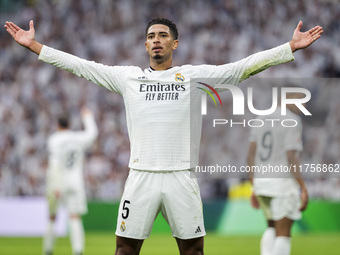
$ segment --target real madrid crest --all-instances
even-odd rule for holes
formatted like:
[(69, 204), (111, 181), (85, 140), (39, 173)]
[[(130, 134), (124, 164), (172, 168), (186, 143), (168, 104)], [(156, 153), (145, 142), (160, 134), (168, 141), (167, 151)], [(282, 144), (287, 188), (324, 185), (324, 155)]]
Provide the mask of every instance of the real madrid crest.
[(185, 79), (183, 75), (180, 74), (182, 73), (177, 73), (176, 72), (175, 77), (176, 75), (175, 80), (179, 82), (183, 82)]
[(126, 230), (126, 226), (124, 221), (122, 221), (120, 228), (121, 232), (124, 232)]

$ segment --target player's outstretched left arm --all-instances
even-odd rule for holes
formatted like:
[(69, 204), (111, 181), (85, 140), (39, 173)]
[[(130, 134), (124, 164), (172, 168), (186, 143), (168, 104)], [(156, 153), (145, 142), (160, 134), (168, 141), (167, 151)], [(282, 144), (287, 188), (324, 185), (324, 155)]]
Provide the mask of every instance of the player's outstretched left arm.
[(309, 30), (305, 32), (301, 32), (302, 21), (300, 21), (294, 31), (291, 41), (277, 47), (267, 50), (253, 54), (232, 64), (232, 72), (236, 81), (242, 81), (256, 74), (265, 70), (270, 67), (282, 64), (294, 60), (293, 52), (307, 47), (320, 38), (323, 31), (322, 27), (316, 26)]
[(302, 21), (299, 21), (298, 25), (294, 31), (292, 39), (289, 43), (293, 53), (294, 52), (298, 50), (306, 48), (312, 44), (314, 42), (321, 37), (321, 35), (323, 32), (323, 28), (320, 26), (316, 26), (312, 28), (305, 32), (300, 32), (302, 25)]

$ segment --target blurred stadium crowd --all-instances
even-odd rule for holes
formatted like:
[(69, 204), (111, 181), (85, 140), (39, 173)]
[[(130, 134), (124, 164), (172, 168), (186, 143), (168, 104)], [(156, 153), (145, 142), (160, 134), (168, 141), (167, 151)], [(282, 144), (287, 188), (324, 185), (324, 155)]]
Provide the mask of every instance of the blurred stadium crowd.
[[(29, 0), (23, 1), (1, 1), (1, 23), (10, 20), (27, 30), (29, 19), (35, 19), (36, 39), (44, 44), (76, 55), (80, 57), (110, 65), (135, 65), (148, 68), (148, 57), (144, 50), (145, 26), (152, 17), (160, 16), (172, 19), (178, 25), (180, 45), (175, 52), (174, 64), (221, 64), (236, 61), (253, 53), (273, 47), (289, 41), (299, 20), (304, 22), (302, 31), (318, 24), (325, 28), (323, 37), (308, 49), (296, 53), (294, 62), (266, 70), (259, 77), (285, 77), (306, 78), (340, 78), (340, 6), (336, 0), (300, 0), (296, 1), (244, 0), (185, 0), (160, 1), (114, 0), (89, 1), (85, 0)], [(94, 112), (99, 128), (99, 138), (88, 156), (85, 172), (88, 199), (119, 200), (128, 169), (129, 143), (126, 127), (123, 101), (121, 97), (91, 83), (38, 61), (35, 55), (16, 45), (5, 29), (1, 29), (0, 35), (0, 196), (39, 196), (44, 194), (45, 176), (47, 162), (46, 139), (55, 129), (55, 119), (60, 110), (68, 111), (72, 117), (74, 130), (82, 128), (79, 113), (80, 106), (86, 105)], [(312, 92), (316, 115), (320, 116), (319, 121), (305, 124), (305, 151), (302, 157), (303, 162), (326, 163), (339, 163), (340, 153), (340, 91), (333, 83), (325, 89), (314, 83), (303, 84)], [(215, 143), (202, 137), (202, 161), (206, 157), (205, 153), (217, 143), (224, 146), (217, 154), (231, 160), (232, 164), (245, 164), (248, 129), (231, 129), (220, 135)], [(307, 182), (312, 197), (340, 200), (340, 179), (331, 179), (322, 175)], [(239, 180), (200, 180), (203, 200), (226, 196), (228, 185)]]

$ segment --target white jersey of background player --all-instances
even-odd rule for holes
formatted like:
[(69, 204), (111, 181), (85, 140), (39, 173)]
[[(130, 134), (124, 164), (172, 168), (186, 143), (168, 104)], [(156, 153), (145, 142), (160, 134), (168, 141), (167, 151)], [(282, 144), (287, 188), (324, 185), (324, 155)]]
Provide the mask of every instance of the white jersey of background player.
[[(171, 21), (163, 18), (156, 18), (149, 22), (145, 31), (145, 49), (149, 56), (150, 68), (143, 70), (137, 67), (108, 66), (88, 61), (42, 45), (34, 39), (35, 32), (32, 20), (30, 24), (30, 31), (25, 31), (11, 22), (6, 22), (6, 29), (18, 43), (39, 55), (39, 59), (76, 74), (110, 90), (122, 94), (125, 103), (128, 131), (131, 144), (131, 155), (129, 165), (131, 169), (127, 180), (119, 209), (116, 233), (116, 254), (139, 254), (144, 240), (149, 236), (154, 220), (160, 210), (170, 226), (181, 254), (203, 254), (204, 238), (205, 233), (203, 219), (203, 212), (197, 180), (190, 177), (190, 168), (197, 166), (201, 129), (200, 102), (202, 90), (189, 86), (191, 78), (217, 78), (216, 82), (236, 84), (249, 77), (271, 66), (287, 62), (293, 60), (293, 52), (307, 47), (320, 37), (323, 31), (321, 27), (317, 26), (305, 32), (300, 32), (302, 21), (298, 24), (290, 42), (270, 50), (258, 53), (237, 62), (218, 66), (209, 65), (173, 67), (172, 62), (173, 52), (179, 45), (177, 26)], [(196, 125), (190, 130), (190, 118)]]
[[(261, 239), (261, 255), (286, 255), (290, 254), (291, 247), (290, 232), (293, 222), (301, 218), (301, 211), (306, 208), (308, 201), (308, 194), (303, 180), (298, 173), (286, 173), (281, 169), (290, 167), (293, 169), (299, 165), (299, 159), (298, 155), (302, 148), (302, 125), (300, 117), (296, 113), (300, 112), (295, 105), (288, 105), (287, 114), (282, 116), (280, 106), (271, 116), (263, 116), (257, 117), (265, 123), (262, 127), (252, 127), (250, 137), (250, 145), (248, 155), (248, 166), (254, 166), (271, 167), (280, 171), (264, 175), (259, 172), (254, 174), (252, 179), (253, 187), (252, 203), (253, 207), (257, 208), (261, 207), (267, 220), (268, 226)], [(285, 123), (293, 127), (285, 127), (281, 124), (283, 119), (290, 120)], [(288, 97), (293, 98), (298, 98), (298, 94), (293, 93)], [(275, 123), (264, 120), (266, 119), (277, 119)], [(301, 200), (299, 198), (301, 191)]]
[(81, 219), (81, 215), (87, 213), (87, 206), (83, 172), (83, 164), (86, 150), (92, 145), (98, 134), (97, 127), (92, 113), (86, 109), (82, 109), (82, 119), (84, 126), (84, 130), (78, 131), (73, 131), (69, 129), (69, 121), (67, 115), (58, 117), (58, 130), (49, 137), (47, 144), (49, 156), (48, 160), (47, 183), (47, 195), (49, 207), (50, 220), (47, 232), (45, 236), (44, 245), (44, 250), (45, 254), (52, 254), (54, 239), (54, 233), (53, 228), (57, 210), (59, 204), (62, 202), (69, 212), (70, 217), (71, 243), (74, 254), (82, 254), (84, 247), (84, 232)]
[[(255, 166), (266, 166), (270, 170), (271, 167), (275, 167), (277, 171), (283, 168), (280, 166), (285, 166), (289, 167), (289, 163), (287, 157), (286, 152), (294, 149), (297, 153), (302, 151), (302, 125), (300, 117), (287, 109), (287, 114), (284, 116), (281, 115), (281, 107), (277, 107), (276, 111), (269, 116), (263, 116), (256, 118), (262, 120), (265, 126), (257, 128), (252, 128), (250, 135), (250, 142), (256, 142), (256, 147)], [(253, 185), (253, 189), (256, 195), (260, 195), (273, 197), (284, 196), (291, 194), (299, 194), (298, 189), (298, 184), (294, 178), (290, 178), (282, 169), (274, 174), (269, 173), (265, 177), (261, 172), (254, 173)], [(288, 125), (295, 125), (294, 123), (298, 124), (294, 127), (285, 127), (280, 123), (284, 119), (297, 121), (295, 122), (290, 120)], [(266, 119), (270, 119), (281, 120), (273, 122), (266, 121)], [(278, 178), (281, 173), (283, 178)], [(275, 178), (270, 178), (273, 174)]]

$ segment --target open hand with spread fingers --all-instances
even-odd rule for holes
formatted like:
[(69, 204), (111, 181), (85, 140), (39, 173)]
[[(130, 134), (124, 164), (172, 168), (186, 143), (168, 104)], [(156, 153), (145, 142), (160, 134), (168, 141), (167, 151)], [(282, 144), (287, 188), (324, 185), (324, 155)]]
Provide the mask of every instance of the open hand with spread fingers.
[(11, 35), (16, 42), (22, 46), (27, 48), (36, 53), (36, 54), (40, 54), (41, 49), (42, 45), (36, 41), (35, 40), (35, 32), (33, 20), (31, 20), (29, 24), (29, 30), (26, 31), (21, 28), (12, 22), (10, 22), (6, 21), (5, 26), (4, 26), (9, 34)]
[(305, 32), (300, 32), (302, 25), (302, 21), (299, 21), (298, 25), (294, 31), (292, 39), (290, 42), (290, 44), (292, 51), (293, 52), (297, 51), (297, 50), (306, 48), (312, 44), (314, 42), (321, 37), (321, 35), (323, 32), (323, 28), (320, 26), (316, 26)]

